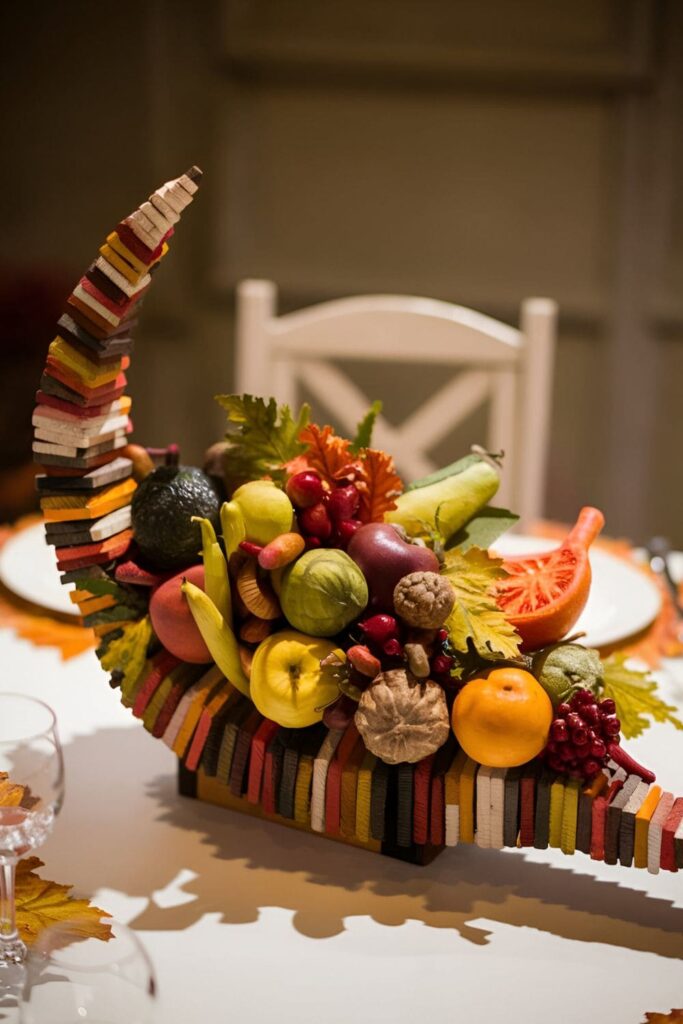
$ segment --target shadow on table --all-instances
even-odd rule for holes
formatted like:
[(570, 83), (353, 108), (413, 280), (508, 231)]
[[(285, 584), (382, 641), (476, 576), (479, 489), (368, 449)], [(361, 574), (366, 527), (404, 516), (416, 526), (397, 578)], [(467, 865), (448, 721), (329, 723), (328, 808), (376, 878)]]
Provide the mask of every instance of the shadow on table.
[[(564, 938), (600, 943), (677, 958), (683, 957), (683, 908), (627, 887), (628, 872), (615, 866), (615, 881), (607, 882), (566, 869), (532, 862), (521, 852), (488, 851), (469, 846), (446, 851), (425, 869), (177, 796), (173, 756), (141, 730), (106, 730), (74, 740), (66, 748), (69, 794), (58, 829), (70, 828), (71, 841), (78, 835), (87, 846), (87, 858), (78, 858), (78, 885), (89, 891), (105, 886), (136, 897), (145, 896), (149, 904), (132, 922), (138, 929), (177, 930), (188, 928), (208, 913), (219, 914), (225, 923), (249, 923), (258, 919), (260, 907), (281, 907), (293, 911), (296, 930), (312, 938), (327, 938), (344, 931), (344, 918), (366, 915), (389, 927), (415, 919), (430, 927), (453, 929), (473, 944), (486, 944), (490, 931), (478, 919), (534, 928)], [(183, 869), (189, 879), (181, 884), (182, 906), (160, 897)], [(154, 779), (143, 788), (139, 778)]]

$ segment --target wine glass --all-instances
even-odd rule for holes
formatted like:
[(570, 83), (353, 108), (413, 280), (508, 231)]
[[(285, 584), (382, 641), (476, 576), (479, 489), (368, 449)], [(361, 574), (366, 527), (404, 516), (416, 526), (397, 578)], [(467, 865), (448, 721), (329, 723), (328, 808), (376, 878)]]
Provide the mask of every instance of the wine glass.
[(18, 859), (42, 844), (50, 833), (56, 815), (61, 807), (64, 791), (64, 776), (62, 755), (54, 712), (43, 702), (21, 694), (0, 693), (0, 772), (7, 774), (9, 782), (25, 787), (22, 800), (15, 806), (0, 805), (0, 969), (22, 963), (26, 954), (26, 947), (18, 935), (15, 912), (15, 870)]
[(20, 1024), (149, 1024), (153, 1021), (156, 1002), (156, 984), (153, 967), (146, 951), (133, 931), (118, 922), (110, 922), (113, 936), (107, 941), (85, 937), (87, 924), (76, 919), (51, 926), (43, 931), (29, 953), (25, 967), (25, 978), (20, 1000)]

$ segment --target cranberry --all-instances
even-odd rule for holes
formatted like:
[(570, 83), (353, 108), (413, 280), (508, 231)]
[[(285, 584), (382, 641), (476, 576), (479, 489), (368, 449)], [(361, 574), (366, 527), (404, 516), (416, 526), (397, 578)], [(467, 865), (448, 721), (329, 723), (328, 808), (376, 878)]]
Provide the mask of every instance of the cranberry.
[(551, 725), (550, 734), (555, 741), (564, 742), (568, 740), (569, 736), (566, 723), (562, 718), (556, 718)]
[(325, 507), (321, 502), (301, 510), (298, 516), (299, 525), (304, 533), (318, 538), (322, 541), (327, 540), (331, 537), (333, 528)]
[(571, 713), (571, 707), (567, 702), (563, 702), (558, 705), (556, 710), (557, 716), (562, 718), (566, 717), (567, 714)]
[(353, 535), (363, 524), (360, 520), (353, 519), (350, 519), (339, 522), (337, 525), (337, 531), (339, 538), (340, 546), (345, 548)]
[(596, 739), (591, 743), (590, 750), (592, 757), (601, 760), (605, 758), (607, 752), (606, 745), (602, 740)]
[(352, 519), (358, 509), (360, 501), (360, 495), (355, 485), (351, 484), (344, 487), (340, 487), (330, 493), (327, 507), (329, 514), (336, 523)]
[(620, 721), (615, 714), (610, 714), (605, 717), (602, 722), (603, 730), (606, 735), (612, 737), (617, 736), (620, 731)]
[(440, 654), (433, 658), (431, 665), (431, 670), (436, 674), (444, 674), (449, 673), (454, 663), (454, 659), (448, 655)]
[(299, 508), (304, 509), (316, 505), (322, 501), (324, 493), (323, 483), (319, 475), (315, 471), (307, 470), (296, 474), (289, 479), (286, 485), (286, 492), (291, 501)]
[(588, 777), (595, 776), (600, 771), (601, 765), (596, 759), (586, 759), (583, 764), (583, 772)]
[(614, 715), (616, 710), (616, 706), (614, 700), (607, 698), (599, 701), (599, 707), (600, 711), (606, 715)]
[(385, 614), (377, 614), (359, 623), (359, 626), (365, 635), (368, 641), (382, 647), (391, 639), (398, 639), (398, 627), (396, 619), (392, 616)]
[(449, 632), (444, 628), (442, 628), (437, 631), (437, 641), (442, 644), (446, 643), (449, 637)]

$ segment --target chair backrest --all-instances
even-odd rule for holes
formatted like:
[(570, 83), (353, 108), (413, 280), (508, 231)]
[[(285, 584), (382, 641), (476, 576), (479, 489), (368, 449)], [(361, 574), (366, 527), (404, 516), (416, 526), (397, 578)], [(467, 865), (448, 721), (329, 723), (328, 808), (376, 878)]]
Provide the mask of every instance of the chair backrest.
[(486, 444), (490, 451), (505, 451), (503, 479), (496, 503), (513, 507), (527, 524), (543, 513), (557, 311), (556, 302), (545, 298), (529, 298), (522, 303), (519, 330), (472, 310), (445, 302), (410, 296), (378, 295), (358, 296), (323, 303), (278, 317), (276, 286), (269, 280), (244, 280), (237, 287), (236, 388), (242, 392), (273, 396), (295, 407), (300, 384), (333, 414), (344, 431), (352, 433), (373, 397), (365, 396), (353, 381), (328, 360), (360, 360), (442, 365), (449, 371), (442, 386), (398, 427), (379, 416), (372, 442), (393, 454), (400, 473), (409, 481), (438, 469), (427, 453), (484, 402), (490, 403)]

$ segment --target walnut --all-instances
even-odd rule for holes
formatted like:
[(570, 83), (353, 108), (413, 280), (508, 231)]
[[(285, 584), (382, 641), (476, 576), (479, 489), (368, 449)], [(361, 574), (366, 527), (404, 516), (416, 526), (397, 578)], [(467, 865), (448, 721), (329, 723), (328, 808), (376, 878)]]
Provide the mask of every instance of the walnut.
[(355, 716), (355, 724), (368, 749), (386, 763), (417, 762), (433, 753), (443, 745), (450, 733), (450, 721), (444, 692), (440, 686), (432, 680), (420, 681), (413, 679), (403, 668), (382, 672), (361, 697)]
[(401, 579), (394, 589), (393, 600), (396, 613), (408, 624), (425, 629), (436, 629), (442, 626), (448, 617), (455, 603), (455, 594), (452, 586), (446, 577), (430, 571), (417, 571), (409, 574)]

